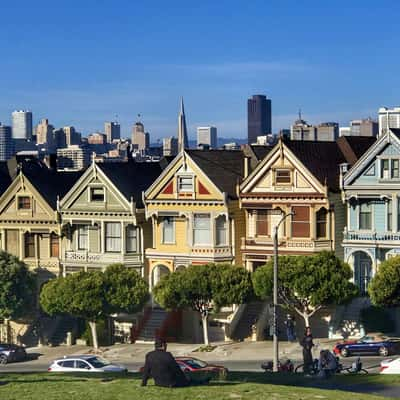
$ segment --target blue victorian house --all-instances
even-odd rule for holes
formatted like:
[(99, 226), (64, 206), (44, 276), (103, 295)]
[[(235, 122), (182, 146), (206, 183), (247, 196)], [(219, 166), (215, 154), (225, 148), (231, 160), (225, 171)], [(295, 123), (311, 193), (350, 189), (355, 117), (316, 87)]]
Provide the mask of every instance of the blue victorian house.
[(346, 171), (347, 167), (343, 163), (342, 168), (343, 177), (342, 181), (343, 199), (347, 205), (347, 226), (344, 233), (343, 243), (345, 259), (354, 270), (354, 281), (359, 287), (361, 294), (367, 294), (368, 283), (375, 273), (381, 262), (392, 256), (400, 254), (400, 129), (392, 129), (378, 138), (350, 170)]

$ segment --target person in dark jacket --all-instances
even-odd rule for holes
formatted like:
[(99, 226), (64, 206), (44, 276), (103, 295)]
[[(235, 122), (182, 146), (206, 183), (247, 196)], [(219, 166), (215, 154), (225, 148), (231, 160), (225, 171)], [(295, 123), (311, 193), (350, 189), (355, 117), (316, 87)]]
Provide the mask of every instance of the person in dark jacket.
[(310, 327), (306, 327), (304, 336), (301, 341), (300, 344), (303, 348), (303, 370), (305, 374), (310, 374), (310, 371), (313, 363), (312, 352), (312, 347), (314, 346), (313, 339)]
[(153, 378), (156, 386), (169, 387), (183, 387), (187, 386), (191, 383), (186, 377), (170, 352), (167, 352), (167, 344), (165, 340), (161, 339), (156, 339), (155, 344), (155, 350), (148, 353), (146, 356), (142, 379), (142, 386), (146, 386), (149, 378)]

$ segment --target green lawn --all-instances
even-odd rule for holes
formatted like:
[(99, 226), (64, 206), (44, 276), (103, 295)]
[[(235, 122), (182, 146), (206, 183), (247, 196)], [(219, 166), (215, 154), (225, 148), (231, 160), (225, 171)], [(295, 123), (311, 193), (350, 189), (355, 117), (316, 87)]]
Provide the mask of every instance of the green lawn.
[[(318, 381), (307, 379), (297, 375), (277, 375), (258, 373), (233, 373), (224, 381), (213, 381), (207, 386), (201, 386), (178, 389), (158, 388), (151, 384), (147, 387), (140, 387), (140, 378), (136, 375), (130, 375), (126, 377), (111, 377), (106, 380), (102, 377), (89, 375), (75, 376), (60, 374), (4, 374), (0, 375), (0, 400), (18, 399), (39, 400), (51, 400), (55, 399), (80, 400), (147, 400), (162, 399), (177, 400), (214, 399), (241, 400), (269, 399), (274, 400), (278, 399), (301, 400), (310, 399), (341, 400), (345, 399), (358, 400), (364, 400), (383, 399), (379, 396), (352, 393), (333, 389), (336, 384), (336, 379), (331, 381)], [(385, 377), (378, 377), (374, 380), (372, 376), (363, 379), (370, 384), (400, 384), (400, 380), (396, 376), (395, 383)], [(339, 378), (338, 382), (346, 381), (348, 385), (354, 383), (354, 378)], [(320, 386), (328, 385), (331, 390), (307, 387), (314, 384)]]

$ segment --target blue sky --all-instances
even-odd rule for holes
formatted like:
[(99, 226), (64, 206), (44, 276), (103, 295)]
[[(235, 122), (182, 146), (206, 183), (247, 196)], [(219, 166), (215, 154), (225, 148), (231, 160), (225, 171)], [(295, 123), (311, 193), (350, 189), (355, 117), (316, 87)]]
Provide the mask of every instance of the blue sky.
[(118, 115), (123, 135), (127, 136), (139, 112), (153, 142), (158, 138), (175, 134), (180, 95), (184, 97), (190, 135), (194, 136), (196, 126), (214, 124), (222, 137), (245, 137), (247, 133), (246, 99), (252, 94), (264, 93), (272, 99), (273, 131), (290, 126), (301, 106), (304, 118), (313, 123), (330, 120), (346, 124), (353, 118), (374, 116), (381, 105), (400, 105), (399, 42), (398, 23), (400, 15), (400, 3), (396, 1), (358, 1), (234, 0), (170, 1), (103, 0), (15, 1), (3, 0), (1, 4), (0, 43), (1, 54), (0, 81), (0, 121), (8, 125), (13, 109), (32, 108), (35, 122), (46, 116), (56, 126), (73, 125), (85, 134), (103, 129), (103, 122)]

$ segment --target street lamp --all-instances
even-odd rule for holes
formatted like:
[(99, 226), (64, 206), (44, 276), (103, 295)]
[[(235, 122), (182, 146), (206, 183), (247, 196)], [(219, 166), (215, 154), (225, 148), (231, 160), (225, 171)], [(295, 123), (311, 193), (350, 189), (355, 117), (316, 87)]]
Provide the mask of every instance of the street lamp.
[[(281, 224), (287, 217), (294, 215), (294, 211), (286, 214), (284, 213), (282, 217), (278, 223), (274, 228), (273, 236), (274, 252), (273, 278), (273, 372), (278, 372), (279, 353), (278, 334), (277, 318), (278, 304), (278, 231)], [(278, 214), (282, 214), (281, 212)]]

